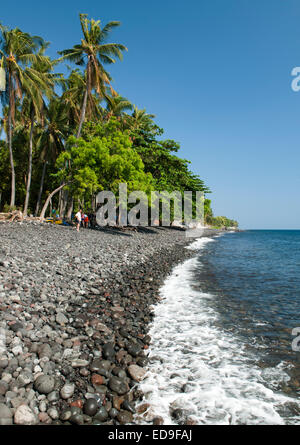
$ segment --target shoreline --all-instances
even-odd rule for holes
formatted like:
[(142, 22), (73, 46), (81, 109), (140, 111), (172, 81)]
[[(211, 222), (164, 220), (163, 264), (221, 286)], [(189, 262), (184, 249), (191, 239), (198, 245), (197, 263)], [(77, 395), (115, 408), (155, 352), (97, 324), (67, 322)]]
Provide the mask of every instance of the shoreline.
[[(185, 248), (193, 238), (186, 238), (183, 230), (168, 228), (144, 228), (135, 232), (109, 229), (93, 230), (83, 229), (77, 234), (74, 230), (50, 225), (14, 224), (1, 224), (0, 273), (0, 326), (5, 337), (5, 348), (0, 357), (0, 424), (102, 424), (115, 425), (132, 423), (136, 403), (143, 401), (143, 395), (138, 388), (138, 382), (142, 380), (147, 362), (146, 351), (151, 340), (148, 335), (149, 325), (153, 317), (151, 306), (160, 300), (159, 289), (174, 266), (195, 255), (194, 251)], [(224, 231), (206, 229), (201, 236), (212, 236)]]

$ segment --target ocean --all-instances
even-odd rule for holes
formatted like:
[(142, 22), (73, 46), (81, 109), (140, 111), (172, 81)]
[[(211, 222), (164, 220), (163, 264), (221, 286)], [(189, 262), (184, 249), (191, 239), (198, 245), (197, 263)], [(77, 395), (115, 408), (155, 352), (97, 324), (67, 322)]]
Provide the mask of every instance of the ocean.
[[(252, 230), (236, 233), (228, 233), (212, 238), (200, 238), (187, 247), (194, 250), (195, 256), (174, 268), (172, 273), (166, 280), (160, 291), (162, 301), (154, 307), (154, 318), (149, 332), (152, 338), (146, 377), (140, 386), (145, 395), (145, 401), (151, 405), (150, 411), (163, 418), (166, 425), (183, 424), (187, 421), (198, 424), (300, 424), (300, 349), (293, 329), (300, 326), (300, 231), (284, 230)], [(147, 419), (138, 423), (147, 423), (151, 418), (150, 413)]]

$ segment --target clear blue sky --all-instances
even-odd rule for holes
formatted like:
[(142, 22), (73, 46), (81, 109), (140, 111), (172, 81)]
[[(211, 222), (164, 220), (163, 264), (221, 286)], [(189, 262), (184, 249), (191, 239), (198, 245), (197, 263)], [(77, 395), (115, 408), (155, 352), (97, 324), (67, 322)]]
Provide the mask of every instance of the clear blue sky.
[(21, 1), (1, 3), (1, 23), (10, 27), (18, 26), (24, 31), (42, 36), (51, 43), (49, 54), (55, 57), (58, 50), (70, 47), (81, 40), (78, 12), (82, 12), (105, 23), (111, 20), (121, 20), (122, 26), (113, 33), (110, 40), (125, 44), (129, 50), (122, 61), (109, 69), (114, 79), (114, 88), (138, 106), (156, 115), (156, 122), (165, 129), (165, 136), (181, 143), (180, 155), (192, 161), (191, 169), (202, 177), (213, 192), (211, 196), (214, 213), (238, 219), (242, 228), (300, 228), (300, 94), (291, 90), (291, 68), (300, 65), (300, 0), (154, 0), (147, 2), (139, 0), (115, 0), (111, 2), (68, 0), (44, 2), (35, 0)]

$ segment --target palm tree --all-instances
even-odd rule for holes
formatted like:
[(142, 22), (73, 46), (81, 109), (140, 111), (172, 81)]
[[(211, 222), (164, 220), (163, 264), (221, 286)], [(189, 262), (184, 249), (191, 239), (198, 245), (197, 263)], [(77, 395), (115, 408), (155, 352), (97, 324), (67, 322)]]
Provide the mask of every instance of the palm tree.
[(142, 110), (138, 109), (136, 105), (133, 105), (133, 110), (134, 110), (131, 116), (126, 115), (126, 125), (129, 129), (134, 131), (135, 130), (146, 129), (150, 128), (153, 124), (153, 120), (151, 119), (155, 118), (155, 115), (151, 114), (147, 114), (145, 109)]
[[(24, 214), (27, 214), (30, 193), (32, 170), (33, 135), (35, 120), (39, 119), (43, 116), (45, 108), (44, 96), (46, 96), (49, 101), (54, 94), (54, 86), (61, 81), (61, 75), (52, 73), (54, 67), (57, 62), (52, 60), (43, 54), (48, 45), (45, 43), (39, 51), (37, 60), (35, 60), (33, 64), (24, 70), (31, 82), (25, 85), (25, 98), (23, 102), (26, 103), (30, 120), (29, 154), (28, 175), (27, 179), (26, 194), (24, 206)], [(28, 90), (28, 86), (30, 86), (30, 90)]]
[(133, 107), (130, 101), (129, 101), (125, 98), (119, 95), (115, 97), (116, 96), (112, 96), (106, 95), (105, 99), (107, 103), (106, 111), (107, 119), (114, 115), (114, 116), (119, 117), (123, 114), (125, 110), (132, 110)]
[(12, 208), (15, 204), (15, 173), (13, 153), (12, 142), (12, 137), (16, 104), (17, 99), (21, 100), (25, 90), (30, 91), (35, 85), (26, 67), (29, 63), (34, 63), (40, 57), (35, 53), (44, 43), (43, 38), (36, 36), (31, 36), (30, 34), (22, 32), (19, 28), (11, 29), (0, 25), (1, 36), (0, 43), (0, 54), (3, 58), (7, 79), (7, 90), (8, 102), (8, 120), (7, 124), (8, 128), (8, 143), (10, 156), (11, 176), (11, 196), (10, 205)]
[(38, 129), (38, 133), (37, 146), (40, 150), (40, 159), (43, 164), (43, 166), (38, 197), (36, 205), (35, 214), (37, 216), (40, 208), (41, 200), (44, 184), (45, 175), (47, 164), (54, 164), (58, 156), (64, 148), (64, 142), (71, 133), (69, 125), (69, 114), (64, 102), (59, 98), (53, 98), (45, 110), (45, 116), (44, 123)]
[(59, 54), (63, 56), (62, 58), (75, 63), (80, 66), (85, 66), (85, 75), (86, 85), (81, 110), (77, 134), (77, 138), (80, 137), (82, 126), (85, 119), (87, 104), (91, 97), (93, 89), (101, 97), (105, 96), (105, 90), (107, 86), (111, 87), (112, 94), (116, 94), (110, 84), (111, 77), (102, 65), (115, 63), (115, 57), (122, 60), (122, 51), (128, 51), (124, 45), (116, 43), (105, 43), (110, 31), (114, 28), (120, 25), (120, 22), (114, 21), (108, 23), (101, 29), (100, 20), (96, 21), (92, 19), (90, 21), (87, 17), (87, 14), (80, 14), (80, 21), (84, 39), (83, 37), (80, 44), (74, 45), (73, 48), (60, 51)]
[[(74, 69), (76, 70), (72, 70), (69, 76), (65, 81), (63, 87), (63, 92), (62, 99), (68, 111), (69, 115), (69, 123), (72, 128), (79, 126), (81, 112), (82, 100), (86, 90), (86, 75), (82, 73), (79, 69)], [(89, 120), (96, 118), (101, 118), (103, 114), (103, 110), (100, 104), (101, 99), (95, 94), (90, 94), (88, 102), (86, 108), (86, 115)]]

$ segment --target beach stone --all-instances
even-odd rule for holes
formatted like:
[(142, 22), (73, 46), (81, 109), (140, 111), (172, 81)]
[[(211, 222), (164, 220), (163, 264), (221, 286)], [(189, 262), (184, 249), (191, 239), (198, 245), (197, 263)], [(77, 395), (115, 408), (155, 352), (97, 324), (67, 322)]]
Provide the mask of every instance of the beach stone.
[(84, 368), (89, 365), (89, 361), (87, 360), (79, 359), (75, 359), (77, 360), (72, 361), (72, 367), (75, 368)]
[(18, 425), (35, 425), (39, 422), (36, 416), (30, 407), (26, 405), (20, 405), (16, 410), (14, 416), (14, 423)]
[(133, 420), (133, 416), (130, 412), (125, 410), (121, 410), (118, 414), (117, 416), (117, 420), (121, 423), (119, 424), (124, 424), (131, 423)]
[(48, 414), (45, 412), (40, 412), (38, 415), (39, 420), (41, 423), (50, 424), (52, 421)]
[(12, 352), (15, 356), (19, 355), (23, 353), (23, 350), (21, 345), (18, 345), (12, 348)]
[(68, 323), (68, 319), (62, 312), (58, 312), (56, 316), (56, 322), (60, 324), (60, 325), (64, 325)]
[(116, 392), (116, 393), (121, 395), (126, 393), (128, 390), (129, 389), (127, 383), (122, 380), (121, 379), (114, 376), (110, 378), (109, 382), (109, 386), (111, 390)]
[(47, 413), (51, 418), (51, 419), (55, 420), (59, 418), (59, 414), (57, 409), (53, 407), (52, 407), (48, 409)]
[(72, 414), (71, 409), (68, 408), (63, 411), (62, 411), (60, 415), (60, 419), (63, 421), (67, 421), (71, 418)]
[(51, 402), (55, 402), (59, 400), (60, 396), (59, 397), (59, 392), (55, 390), (51, 392), (47, 395), (47, 396), (48, 401)]
[(153, 425), (163, 425), (164, 423), (164, 419), (160, 416), (158, 416), (154, 418), (153, 421)]
[(63, 399), (67, 399), (73, 396), (75, 389), (75, 385), (70, 383), (66, 383), (62, 388), (61, 387), (60, 394)]
[(38, 347), (38, 355), (40, 359), (46, 357), (51, 358), (52, 354), (52, 350), (49, 344), (45, 343)]
[(8, 365), (8, 359), (6, 358), (0, 358), (0, 368), (3, 369), (7, 367)]
[(103, 385), (104, 381), (104, 379), (101, 375), (97, 374), (93, 374), (91, 378), (92, 384), (95, 385)]
[(22, 371), (24, 372), (20, 373), (17, 379), (17, 382), (19, 386), (23, 387), (33, 382), (33, 376), (30, 372)]
[(136, 343), (129, 343), (127, 347), (127, 349), (128, 353), (134, 357), (137, 357), (139, 353), (140, 353), (142, 349), (140, 345)]
[(1, 403), (0, 404), (0, 425), (10, 425), (13, 423), (12, 420), (13, 415), (11, 411), (5, 404)]
[(71, 408), (73, 406), (79, 407), (81, 410), (83, 407), (83, 400), (79, 399), (76, 400), (71, 402), (70, 404)]
[(23, 324), (19, 322), (15, 322), (17, 323), (12, 323), (14, 324), (10, 325), (10, 329), (14, 332), (16, 333), (17, 332), (21, 329), (23, 329)]
[(121, 406), (125, 400), (126, 399), (122, 396), (113, 396), (113, 407), (119, 411), (121, 408)]
[(2, 395), (6, 394), (6, 391), (7, 393), (9, 387), (8, 383), (4, 380), (0, 380), (0, 395)]
[(111, 343), (107, 343), (103, 345), (102, 350), (103, 356), (107, 359), (113, 360), (115, 356), (115, 354), (114, 345)]
[(109, 411), (109, 415), (112, 419), (116, 418), (119, 412), (116, 408), (111, 408)]
[(141, 382), (144, 378), (146, 374), (146, 372), (144, 369), (137, 365), (136, 365), (133, 364), (128, 366), (128, 372), (131, 378), (137, 382)]
[(55, 386), (55, 378), (52, 376), (45, 375), (41, 375), (35, 380), (34, 384), (34, 388), (41, 394), (48, 394), (53, 391), (53, 390)]
[(84, 423), (84, 419), (82, 414), (80, 414), (76, 413), (78, 414), (74, 414), (70, 417), (69, 421), (74, 424), (79, 425), (83, 425)]
[(99, 408), (97, 412), (94, 416), (94, 418), (101, 421), (101, 422), (105, 422), (109, 416), (107, 411), (105, 407), (103, 406)]

